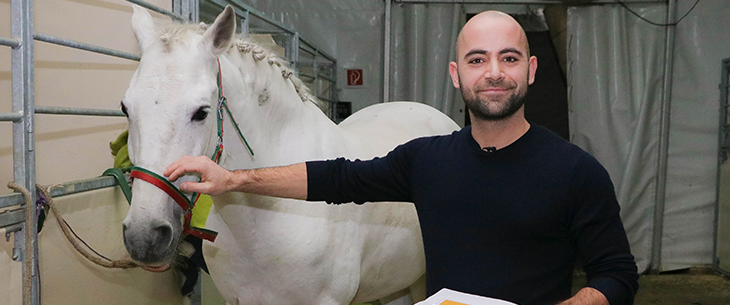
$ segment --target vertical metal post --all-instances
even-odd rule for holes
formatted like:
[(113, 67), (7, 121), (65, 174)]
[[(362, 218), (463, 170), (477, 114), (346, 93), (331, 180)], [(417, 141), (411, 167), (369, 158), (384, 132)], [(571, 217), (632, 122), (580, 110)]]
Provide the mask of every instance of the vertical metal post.
[[(22, 119), (13, 123), (13, 143), (14, 181), (29, 190), (33, 197), (31, 205), (25, 207), (27, 213), (31, 213), (35, 216), (35, 164), (34, 109), (33, 40), (33, 0), (11, 0), (11, 35), (20, 41), (20, 46), (11, 50), (12, 88), (12, 94), (13, 112), (18, 112), (22, 114)], [(24, 280), (30, 272), (31, 282), (29, 288), (24, 281), (24, 291), (30, 288), (30, 296), (24, 294), (23, 299), (25, 304), (39, 304), (39, 281), (37, 254), (38, 245), (37, 240), (37, 218), (33, 217), (31, 223), (25, 223), (22, 233), (18, 232), (14, 233), (14, 259), (24, 261), (23, 268), (23, 276)], [(24, 235), (30, 231), (30, 250), (25, 247), (28, 238)]]
[(385, 12), (384, 29), (383, 68), (383, 97), (382, 102), (390, 102), (390, 97), (389, 95), (390, 91), (390, 57), (391, 48), (390, 44), (391, 34), (391, 5), (392, 0), (385, 0)]
[(250, 23), (250, 18), (249, 11), (246, 10), (245, 9), (241, 15), (241, 37), (245, 39), (246, 38), (248, 38)]
[[(654, 210), (654, 215), (652, 241), (652, 254), (650, 266), (651, 273), (658, 273), (661, 271), (663, 224), (665, 206), (667, 175), (669, 132), (670, 124), (673, 57), (675, 30), (675, 26), (666, 26), (665, 31), (664, 74), (663, 85), (660, 125), (660, 140), (658, 161), (657, 168), (657, 175), (656, 200)], [(669, 0), (667, 5), (666, 18), (666, 23), (673, 23), (676, 19), (676, 0)]]
[(298, 76), (298, 71), (297, 64), (299, 60), (299, 51), (300, 37), (298, 32), (292, 33), (294, 34), (289, 34), (289, 42), (286, 50), (287, 52), (287, 57), (289, 58), (291, 65), (294, 71)]
[[(455, 61), (457, 56), (455, 53), (455, 47), (457, 40), (459, 32), (459, 27), (461, 19), (462, 11), (462, 5), (455, 3), (453, 6), (450, 44), (449, 45), (448, 61)], [(451, 79), (447, 76), (447, 80), (444, 85), (443, 96), (444, 103), (441, 109), (442, 113), (451, 114), (452, 108), (454, 101), (453, 94), (455, 89), (453, 85), (450, 81)]]
[(335, 82), (330, 84), (330, 99), (334, 101), (335, 101), (332, 111), (332, 117), (336, 119), (336, 111), (337, 105), (339, 101), (338, 97), (337, 78), (337, 63), (333, 61), (333, 64), (329, 66), (329, 68), (331, 72), (330, 76)]
[(728, 95), (730, 88), (730, 82), (728, 77), (730, 73), (730, 58), (727, 58), (722, 61), (721, 72), (721, 82), (719, 85), (720, 94), (719, 109), (718, 152), (716, 196), (715, 213), (713, 231), (713, 256), (712, 265), (715, 270), (724, 274), (728, 271), (720, 268), (720, 260), (718, 253), (720, 215), (721, 212), (728, 213), (721, 210), (720, 193), (722, 189), (722, 166), (723, 162), (728, 156), (728, 148), (726, 140), (727, 139), (730, 126), (728, 126), (728, 112), (730, 105), (728, 105)]
[(319, 79), (318, 58), (317, 54), (314, 54), (312, 66), (313, 68), (313, 76), (314, 76), (312, 88), (312, 93), (316, 98), (318, 95)]
[(181, 16), (188, 21), (195, 23), (199, 22), (199, 0), (172, 0), (172, 12), (180, 16)]

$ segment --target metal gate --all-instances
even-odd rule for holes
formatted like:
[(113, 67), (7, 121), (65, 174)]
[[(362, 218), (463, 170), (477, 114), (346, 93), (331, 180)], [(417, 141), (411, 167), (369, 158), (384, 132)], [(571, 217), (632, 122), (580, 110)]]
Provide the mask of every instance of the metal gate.
[[(33, 212), (37, 210), (36, 200), (35, 120), (35, 114), (51, 114), (97, 116), (125, 116), (118, 110), (34, 106), (34, 74), (33, 44), (35, 40), (131, 60), (139, 61), (138, 55), (34, 32), (33, 25), (33, 0), (11, 0), (11, 38), (0, 37), (0, 45), (11, 47), (12, 101), (12, 113), (0, 113), (0, 121), (12, 122), (13, 154), (13, 175), (15, 183), (27, 189), (32, 194), (27, 207), (24, 195), (17, 193), (0, 196), (0, 228), (5, 229), (8, 239), (11, 233), (14, 241), (13, 260), (23, 263), (23, 278), (29, 278), (30, 284), (23, 283), (24, 292), (23, 304), (40, 304), (40, 292), (38, 260), (38, 236), (36, 230), (25, 230), (26, 227), (36, 228), (38, 219)], [(309, 71), (298, 75), (306, 82), (310, 84), (313, 94), (330, 106), (324, 111), (333, 119), (336, 100), (336, 59), (300, 37), (299, 33), (238, 0), (202, 0), (222, 8), (229, 4), (233, 5), (241, 22), (242, 36), (262, 29), (255, 25), (266, 24), (273, 28), (275, 33), (285, 35), (287, 39), (284, 48), (294, 70)], [(172, 0), (172, 12), (140, 0), (125, 0), (180, 21), (198, 22), (200, 4), (199, 0)], [(86, 180), (70, 182), (52, 190), (51, 195), (55, 197), (115, 186), (116, 182), (110, 177), (99, 177)], [(30, 222), (26, 223), (26, 210), (31, 212)], [(300, 53), (310, 59), (300, 62)]]

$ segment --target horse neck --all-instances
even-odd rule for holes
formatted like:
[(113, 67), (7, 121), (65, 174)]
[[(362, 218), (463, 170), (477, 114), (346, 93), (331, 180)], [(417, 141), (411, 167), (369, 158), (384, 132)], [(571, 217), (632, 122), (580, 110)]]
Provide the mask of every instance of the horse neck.
[(256, 60), (251, 54), (231, 51), (225, 60), (221, 60), (223, 77), (223, 90), (232, 113), (237, 121), (241, 131), (253, 150), (254, 156), (249, 155), (238, 136), (229, 124), (224, 123), (224, 146), (224, 166), (228, 168), (255, 168), (291, 164), (314, 159), (330, 158), (342, 154), (338, 144), (342, 141), (340, 130), (311, 101), (303, 102), (291, 80), (282, 75), (282, 68), (275, 64), (270, 64), (267, 59)]

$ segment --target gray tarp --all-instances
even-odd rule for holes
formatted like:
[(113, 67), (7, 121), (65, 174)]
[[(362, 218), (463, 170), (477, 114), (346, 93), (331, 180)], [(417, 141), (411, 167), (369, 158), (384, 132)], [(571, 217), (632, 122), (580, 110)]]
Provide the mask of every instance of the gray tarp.
[[(573, 141), (596, 156), (609, 170), (622, 205), (622, 216), (640, 269), (647, 267), (651, 254), (651, 238), (655, 201), (662, 82), (664, 27), (651, 25), (637, 18), (618, 5), (573, 8), (569, 10), (570, 72), (569, 88), (571, 108), (570, 118)], [(671, 106), (668, 159), (660, 270), (671, 270), (712, 263), (716, 186), (719, 92), (721, 60), (730, 56), (730, 38), (728, 34), (730, 7), (726, 1), (701, 1), (693, 11), (675, 27), (674, 59), (671, 82)], [(664, 23), (664, 4), (635, 5), (629, 6), (644, 17), (658, 23)], [(677, 17), (684, 15), (695, 1), (678, 1)]]
[[(660, 134), (659, 127), (664, 59), (664, 27), (651, 25), (632, 15), (619, 5), (605, 4), (570, 8), (568, 17), (570, 122), (573, 141), (597, 157), (608, 170), (615, 184), (631, 246), (641, 270), (645, 270), (650, 263)], [(703, 1), (677, 26), (672, 75), (671, 108), (666, 193), (660, 270), (669, 270), (710, 263), (712, 259), (717, 158), (718, 102), (721, 60), (730, 56), (730, 4), (726, 1)], [(341, 100), (353, 101), (353, 110), (381, 101), (383, 2), (347, 0), (305, 1), (247, 0), (249, 4), (297, 28), (306, 37), (338, 58)], [(458, 92), (448, 88), (447, 63), (453, 34), (453, 17), (457, 12), (460, 28), (464, 12), (484, 9), (525, 10), (525, 5), (424, 5), (393, 3), (391, 82), (390, 99), (418, 100), (440, 109), (459, 122), (463, 117), (459, 110), (463, 107)], [(664, 23), (666, 3), (628, 4), (642, 16), (658, 23)], [(364, 68), (366, 85), (362, 88), (344, 87), (344, 68)], [(677, 18), (685, 14), (695, 1), (678, 1)]]
[[(592, 6), (568, 9), (568, 50), (569, 116), (571, 141), (595, 156), (607, 169), (616, 188), (617, 197), (622, 207), (621, 214), (640, 272), (645, 270), (651, 257), (652, 229), (659, 133), (663, 68), (664, 30), (639, 20), (619, 6)], [(664, 20), (664, 5), (648, 5), (634, 9), (652, 19)]]

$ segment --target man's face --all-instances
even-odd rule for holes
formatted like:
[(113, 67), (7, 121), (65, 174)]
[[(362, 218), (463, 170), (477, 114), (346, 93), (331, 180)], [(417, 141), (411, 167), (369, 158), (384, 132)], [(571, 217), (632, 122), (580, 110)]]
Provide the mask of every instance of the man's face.
[(511, 116), (523, 106), (523, 99), (527, 91), (528, 85), (533, 83), (537, 62), (535, 57), (529, 57), (526, 38), (518, 24), (511, 19), (503, 17), (492, 18), (488, 17), (474, 20), (465, 26), (458, 42), (458, 63), (451, 63), (450, 70), (455, 87), (461, 89), (463, 98), (468, 108), (476, 119), (487, 120), (500, 120)]

